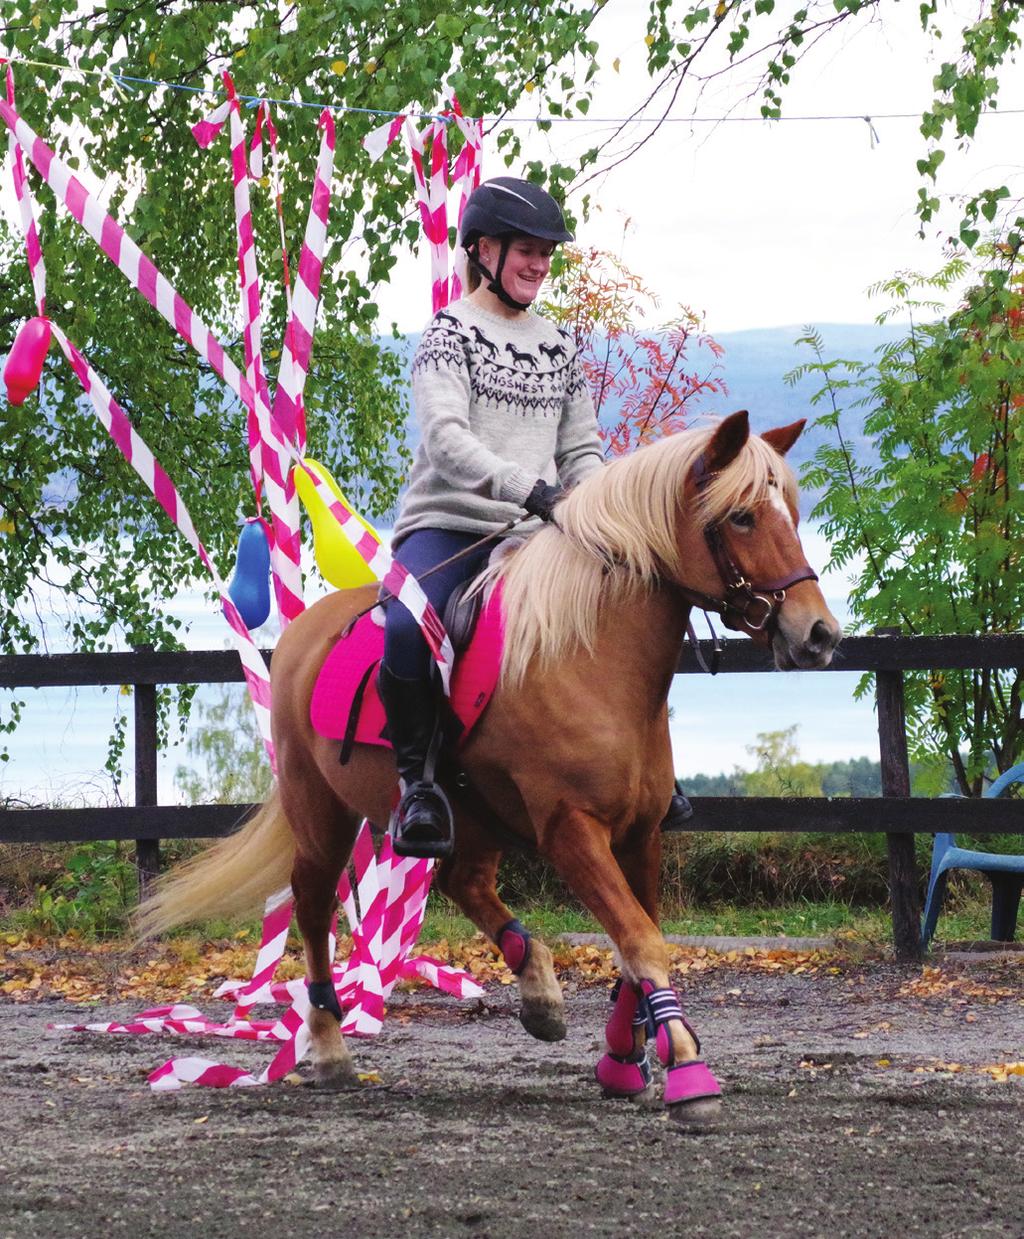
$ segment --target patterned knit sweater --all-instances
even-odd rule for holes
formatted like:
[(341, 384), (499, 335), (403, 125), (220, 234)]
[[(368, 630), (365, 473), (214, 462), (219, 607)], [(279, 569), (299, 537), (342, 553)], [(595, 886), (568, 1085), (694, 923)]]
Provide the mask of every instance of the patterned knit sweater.
[[(393, 534), (396, 542), (416, 528), (431, 527), (486, 534), (522, 514), (522, 503), (539, 477), (570, 487), (604, 464), (594, 409), (571, 337), (547, 319), (528, 313), (513, 319), (499, 318), (464, 299), (437, 313), (426, 328), (412, 362), (412, 390), (421, 439)], [(518, 527), (516, 533), (528, 531), (533, 521)]]

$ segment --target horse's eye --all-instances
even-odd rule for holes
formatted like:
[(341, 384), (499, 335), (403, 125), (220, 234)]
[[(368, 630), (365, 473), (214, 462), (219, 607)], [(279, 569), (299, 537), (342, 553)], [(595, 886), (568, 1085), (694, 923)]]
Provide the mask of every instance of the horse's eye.
[(755, 518), (753, 513), (749, 510), (740, 510), (733, 513), (729, 518), (731, 524), (740, 529), (749, 530), (754, 528), (755, 524)]

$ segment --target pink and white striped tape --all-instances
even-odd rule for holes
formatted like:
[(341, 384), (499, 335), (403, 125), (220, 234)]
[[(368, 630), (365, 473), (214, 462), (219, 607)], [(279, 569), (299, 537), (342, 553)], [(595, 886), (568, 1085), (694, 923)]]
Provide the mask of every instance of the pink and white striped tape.
[[(22, 150), (12, 132), (9, 136), (9, 146), (12, 162), (14, 190), (26, 246), (27, 260), (35, 297), (38, 315), (45, 316), (46, 272), (41, 249), (31, 194), (27, 183)], [(13, 108), (15, 104), (14, 79), (9, 63), (6, 68), (6, 103)]]
[[(288, 455), (284, 444), (274, 444), (270, 430), (270, 396), (262, 358), (262, 309), (249, 190), (249, 168), (240, 106), (230, 73), (222, 74), (227, 96), (234, 202), (246, 372), (246, 379), (254, 394), (254, 404), (249, 411), (250, 456), (255, 475), (267, 476), (267, 494), (274, 534), (271, 544), (271, 559), (275, 591), (283, 626), (303, 610), (302, 591), (300, 514), (296, 495), (289, 476)], [(203, 132), (204, 145), (223, 127), (212, 119)], [(260, 492), (258, 483), (254, 486), (258, 509)]]
[[(108, 215), (67, 167), (6, 101), (0, 101), (0, 116), (56, 195), (131, 283), (199, 353), (236, 394), (247, 408), (261, 410), (255, 391), (200, 316), (195, 313), (121, 227)], [(438, 639), (444, 628), (417, 581), (398, 564), (391, 564), (388, 552), (374, 541), (373, 562), (365, 554), (364, 529), (336, 499), (323, 480), (306, 466), (297, 448), (285, 441), (271, 413), (269, 426), (260, 430), (276, 450), (263, 455), (264, 475), (271, 510), (285, 508), (286, 478), (276, 469), (282, 447), (304, 470), (345, 533), (388, 588), (410, 610), (421, 627), (438, 664), (446, 693), (450, 679), (452, 652), (447, 636)], [(324, 142), (333, 134), (333, 128), (325, 129)], [(382, 572), (379, 565), (386, 559), (390, 566)], [(353, 524), (358, 528), (358, 536), (354, 536)]]
[(313, 192), (297, 269), (294, 291), (290, 298), (290, 310), (275, 394), (274, 415), (301, 455), (305, 450), (306, 435), (303, 394), (309, 366), (316, 315), (319, 298), (336, 139), (333, 118), (325, 110), (320, 119), (323, 136), (315, 174)]
[[(447, 213), (448, 168), (446, 126), (445, 121), (435, 120), (421, 132), (408, 117), (406, 124), (423, 231), (430, 247), (432, 276), (432, 306), (435, 313), (446, 306), (449, 300), (448, 273), (449, 255)], [(431, 162), (427, 171), (425, 141), (429, 137)]]
[[(8, 68), (6, 103), (0, 103), (0, 116), (11, 130), (15, 183), (37, 305), (45, 306), (45, 271), (20, 149), (25, 149), (56, 194), (136, 288), (200, 352), (257, 417), (261, 443), (260, 457), (271, 507), (291, 486), (282, 486), (288, 456), (304, 469), (347, 535), (391, 592), (417, 616), (441, 669), (446, 692), (453, 658), (448, 637), (417, 583), (377, 545), (300, 458), (305, 426), (297, 419), (293, 436), (283, 432), (270, 402), (260, 355), (260, 308), (241, 123), (234, 91), (213, 117), (197, 126), (197, 139), (207, 146), (230, 115), (247, 366), (244, 379), (212, 333), (114, 220), (101, 209), (69, 170), (21, 119), (14, 107), (13, 78)], [(369, 910), (361, 921), (350, 890), (340, 889), (357, 946), (345, 967), (335, 969), (337, 984), (351, 1004), (346, 1031), (369, 1036), (380, 1030), (384, 1000), (399, 977), (418, 975), (462, 996), (483, 991), (465, 974), (428, 959), (407, 959), (421, 924), (430, 877), (430, 862), (398, 862), (386, 844), (378, 863), (365, 825), (355, 865), (361, 905)], [(164, 1031), (283, 1041), (279, 1054), (260, 1077), (198, 1058), (170, 1060), (151, 1077), (154, 1089), (178, 1088), (183, 1081), (235, 1087), (267, 1082), (289, 1072), (308, 1050), (306, 986), (286, 985), (289, 1009), (273, 1024), (245, 1019), (254, 1004), (282, 993), (271, 981), (284, 948), (291, 908), (289, 894), (284, 891), (268, 903), (261, 948), (251, 981), (230, 988), (237, 1003), (233, 1020), (221, 1025), (182, 1005), (144, 1013), (129, 1024), (90, 1026), (116, 1032)], [(94, 370), (58, 327), (53, 332), (109, 433), (211, 573), (239, 651), (261, 732), (274, 762), (269, 726), (270, 683), (263, 661), (200, 540), (177, 490)], [(324, 133), (299, 273), (301, 298), (288, 315), (294, 345), (281, 370), (296, 379), (286, 394), (299, 417), (316, 313), (334, 147), (333, 123), (327, 113), (320, 119)], [(295, 603), (285, 604), (297, 614), (301, 606), (301, 575)]]
[(90, 399), (97, 416), (128, 462), (147, 485), (166, 514), (193, 548), (211, 576), (219, 594), (223, 613), (236, 643), (260, 732), (272, 764), (276, 764), (270, 728), (270, 679), (265, 663), (212, 561), (196, 532), (190, 515), (175, 486), (95, 371), (54, 322), (53, 334)]
[[(480, 182), (482, 159), (482, 120), (464, 117), (457, 98), (453, 96), (451, 108), (443, 113), (448, 122), (456, 125), (465, 140), (453, 171), (449, 169), (447, 127), (445, 119), (435, 119), (422, 129), (418, 129), (410, 116), (402, 115), (371, 130), (363, 139), (363, 145), (372, 160), (378, 159), (399, 134), (405, 123), (414, 175), (414, 184), (425, 237), (430, 247), (432, 271), (432, 306), (435, 313), (463, 295), (457, 260), (449, 278), (449, 261), (447, 196), (449, 184), (458, 184), (460, 195), (457, 220), (460, 225), (469, 195)], [(430, 144), (428, 172), (426, 144), (428, 140)]]
[[(456, 225), (460, 229), (467, 202), (473, 190), (479, 186), (482, 173), (482, 149), (483, 125), (480, 119), (467, 118), (463, 115), (457, 99), (453, 97), (453, 119), (464, 139), (464, 144), (458, 155), (452, 174), (453, 183), (458, 185), (460, 197)], [(463, 291), (458, 261), (452, 271), (450, 300), (454, 302), (461, 298)], [(457, 254), (461, 257), (464, 253), (457, 245)]]
[[(265, 1000), (263, 996), (272, 982), (285, 950), (293, 909), (292, 888), (287, 887), (268, 898), (265, 908), (262, 929), (262, 939), (251, 977), (242, 987), (232, 994), (236, 1003), (234, 1019), (239, 1020), (247, 1019), (249, 1012), (254, 1005)], [(217, 992), (218, 996), (224, 990), (223, 986)]]
[[(353, 949), (348, 959), (331, 971), (345, 1016), (341, 1028), (345, 1035), (372, 1037), (381, 1031), (387, 999), (399, 979), (418, 979), (458, 998), (479, 997), (485, 992), (469, 974), (427, 956), (409, 957), (422, 922), (433, 862), (396, 858), (386, 840), (377, 859), (368, 830), (363, 829), (353, 853), (353, 885), (346, 872), (337, 889), (352, 931)], [(59, 1030), (134, 1035), (165, 1033), (173, 1035), (207, 1035), (230, 1039), (277, 1042), (281, 1049), (259, 1077), (237, 1067), (194, 1056), (173, 1057), (152, 1073), (149, 1080), (154, 1091), (165, 1091), (191, 1084), (213, 1087), (246, 1087), (272, 1082), (293, 1070), (309, 1051), (309, 1036), (304, 1022), (310, 1006), (304, 980), (273, 983), (272, 978), (283, 954), (291, 915), (291, 893), (285, 889), (268, 899), (261, 945), (250, 981), (224, 981), (214, 996), (235, 999), (236, 1006), (228, 1022), (212, 1020), (190, 1005), (178, 1004), (150, 1009), (122, 1022), (53, 1025)], [(287, 1004), (287, 1009), (278, 1020), (253, 1020), (250, 1015), (253, 1006), (273, 1002)]]

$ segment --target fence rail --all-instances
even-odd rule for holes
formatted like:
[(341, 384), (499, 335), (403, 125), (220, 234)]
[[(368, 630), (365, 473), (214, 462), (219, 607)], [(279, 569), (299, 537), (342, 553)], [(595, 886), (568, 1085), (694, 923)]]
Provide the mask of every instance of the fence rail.
[[(888, 846), (894, 942), (898, 959), (920, 959), (918, 877), (914, 852), (915, 832), (1024, 833), (1024, 801), (911, 798), (902, 673), (911, 670), (991, 669), (1024, 667), (1024, 635), (904, 637), (884, 629), (872, 636), (848, 638), (842, 643), (828, 672), (875, 672), (883, 798), (836, 798), (696, 797), (692, 800), (700, 830), (740, 832), (789, 831), (886, 833)], [(110, 839), (134, 839), (141, 883), (145, 885), (159, 869), (159, 840), (228, 835), (256, 806), (246, 805), (161, 806), (157, 802), (157, 685), (242, 682), (239, 659), (232, 651), (139, 651), (116, 653), (0, 656), (0, 689), (124, 684), (134, 687), (135, 740), (135, 805), (126, 807), (50, 809), (0, 809), (0, 843), (30, 843)], [(769, 653), (748, 640), (723, 641), (718, 671), (725, 674), (775, 672)], [(702, 667), (689, 645), (681, 652), (678, 674), (699, 673)], [(705, 660), (712, 657), (712, 642), (699, 642)]]

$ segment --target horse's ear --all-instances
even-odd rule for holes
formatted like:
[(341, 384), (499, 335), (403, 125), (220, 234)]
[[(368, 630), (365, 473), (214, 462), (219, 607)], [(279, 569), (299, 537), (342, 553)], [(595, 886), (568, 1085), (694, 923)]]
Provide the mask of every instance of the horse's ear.
[(745, 445), (749, 437), (749, 416), (747, 410), (741, 410), (727, 417), (718, 425), (705, 451), (705, 463), (708, 472), (717, 472), (727, 467), (738, 455)]
[(802, 432), (806, 424), (806, 419), (801, 419), (789, 425), (769, 430), (763, 433), (760, 437), (767, 443), (781, 456), (785, 456), (792, 447)]

